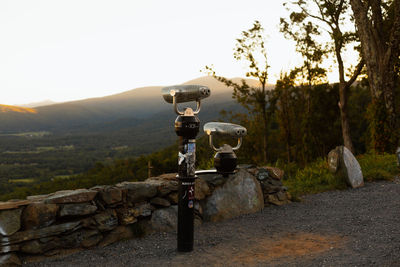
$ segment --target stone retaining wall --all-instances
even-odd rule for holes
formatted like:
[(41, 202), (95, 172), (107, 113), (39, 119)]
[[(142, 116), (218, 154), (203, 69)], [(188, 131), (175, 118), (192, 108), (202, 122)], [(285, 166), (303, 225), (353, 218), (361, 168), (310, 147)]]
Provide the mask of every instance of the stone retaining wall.
[[(31, 196), (24, 200), (11, 200), (7, 202), (0, 202), (0, 266), (15, 266), (20, 265), (22, 260), (32, 255), (54, 255), (66, 249), (76, 248), (81, 249), (97, 246), (106, 246), (119, 240), (132, 238), (156, 231), (175, 231), (177, 222), (178, 182), (174, 174), (166, 174), (158, 177), (153, 177), (141, 182), (125, 182), (112, 186), (98, 186), (88, 189), (83, 189), (60, 191), (47, 195)], [(203, 175), (196, 179), (195, 192), (195, 225), (200, 224), (204, 221), (215, 221), (227, 219), (243, 214), (256, 212), (269, 205), (282, 205), (290, 202), (290, 197), (282, 183), (283, 171), (268, 167), (262, 168), (248, 167), (239, 169), (238, 173), (228, 178), (217, 175)]]

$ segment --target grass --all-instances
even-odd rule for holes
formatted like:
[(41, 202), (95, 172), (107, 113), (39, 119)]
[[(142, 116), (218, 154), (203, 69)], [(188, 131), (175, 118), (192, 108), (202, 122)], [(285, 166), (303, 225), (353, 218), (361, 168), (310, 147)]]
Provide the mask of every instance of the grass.
[[(331, 173), (328, 168), (328, 165), (326, 159), (319, 159), (302, 169), (296, 168), (296, 166), (290, 165), (285, 166), (284, 169), (287, 177), (283, 182), (286, 187), (288, 187), (289, 192), (292, 196), (293, 200), (297, 201), (301, 200), (302, 195), (312, 194), (332, 190), (341, 190), (349, 188), (344, 179)], [(383, 180), (393, 180), (394, 177), (400, 173), (400, 170), (397, 164), (396, 156), (391, 154), (379, 154), (371, 152), (357, 157), (363, 173), (364, 181), (369, 182)]]
[(31, 179), (27, 178), (25, 179), (23, 178), (21, 179), (9, 179), (8, 182), (11, 183), (31, 183), (35, 182), (35, 179), (29, 178)]
[(75, 175), (58, 175), (54, 176), (51, 180), (51, 181), (62, 180), (69, 179)]
[(378, 154), (371, 152), (366, 154), (358, 156), (357, 158), (361, 167), (363, 174), (364, 180), (369, 182), (373, 181), (382, 180), (393, 180), (394, 176), (399, 175), (399, 168), (397, 165), (397, 160), (395, 154)]
[(337, 189), (345, 189), (347, 186), (345, 180), (339, 179), (333, 174), (329, 170), (327, 161), (324, 159), (319, 159), (302, 169), (298, 169), (294, 175), (288, 177), (283, 183), (289, 190), (289, 192), (292, 196), (293, 200), (301, 200), (301, 195), (312, 194)]
[(36, 132), (26, 132), (12, 133), (0, 134), (0, 136), (10, 136), (27, 137), (43, 137), (47, 135), (49, 135), (52, 133), (45, 131), (40, 131)]

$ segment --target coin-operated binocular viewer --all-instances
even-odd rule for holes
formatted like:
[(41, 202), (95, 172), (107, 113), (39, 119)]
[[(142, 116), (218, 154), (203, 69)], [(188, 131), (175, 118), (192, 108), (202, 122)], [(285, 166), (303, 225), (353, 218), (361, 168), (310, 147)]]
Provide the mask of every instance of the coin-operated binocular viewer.
[[(165, 101), (169, 103), (173, 104), (174, 110), (178, 116), (175, 121), (175, 131), (179, 138), (178, 169), (178, 179), (179, 183), (178, 196), (178, 234), (177, 243), (178, 251), (184, 252), (193, 251), (194, 224), (195, 178), (195, 154), (196, 150), (195, 139), (199, 131), (200, 122), (196, 115), (200, 112), (201, 100), (209, 96), (211, 92), (208, 87), (199, 85), (182, 85), (177, 86), (166, 87), (162, 89), (162, 94)], [(195, 101), (197, 106), (194, 112), (192, 108), (187, 107), (181, 112), (176, 104)]]
[[(236, 168), (237, 164), (237, 158), (234, 152), (239, 149), (242, 143), (242, 139), (247, 133), (247, 129), (244, 127), (236, 124), (219, 122), (209, 122), (204, 125), (204, 131), (209, 137), (209, 142), (210, 146), (213, 150), (217, 152), (214, 158), (214, 166), (219, 174), (221, 174), (226, 178), (229, 174), (233, 174)], [(232, 137), (237, 138), (237, 144), (234, 148), (228, 144), (224, 144), (218, 148), (215, 147), (213, 141), (215, 136), (228, 136)]]

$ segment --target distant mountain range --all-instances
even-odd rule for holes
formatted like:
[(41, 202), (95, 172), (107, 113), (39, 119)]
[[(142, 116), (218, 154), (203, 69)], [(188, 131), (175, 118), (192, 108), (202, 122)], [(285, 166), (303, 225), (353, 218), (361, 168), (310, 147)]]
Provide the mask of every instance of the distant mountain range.
[(36, 108), (42, 106), (46, 106), (56, 104), (58, 103), (51, 100), (43, 100), (45, 101), (34, 102), (26, 104), (18, 105), (16, 106), (31, 108)]
[[(115, 143), (124, 144), (123, 142), (117, 142), (118, 136), (127, 141), (131, 147), (136, 145), (154, 147), (165, 146), (169, 141), (177, 139), (173, 130), (173, 124), (176, 117), (171, 104), (166, 103), (161, 96), (161, 86), (139, 88), (109, 96), (42, 106), (35, 108), (28, 108), (0, 105), (0, 133), (11, 133), (41, 131), (49, 132), (53, 135), (106, 135), (111, 136)], [(232, 89), (210, 77), (202, 77), (197, 79), (189, 81), (183, 84), (198, 84), (208, 86), (211, 90), (211, 96), (202, 101), (202, 109), (199, 116), (202, 123), (220, 118), (219, 112), (223, 109), (228, 110), (240, 110), (241, 106), (234, 102), (232, 98)], [(248, 79), (249, 84), (257, 86), (257, 81)], [(240, 82), (242, 78), (233, 78), (235, 82)]]
[[(160, 91), (162, 86), (153, 86), (134, 89), (121, 93), (104, 97), (81, 100), (56, 104), (52, 102), (48, 105), (41, 106), (40, 103), (32, 103), (23, 107), (0, 105), (0, 132), (7, 132), (35, 131), (44, 130), (52, 132), (65, 131), (77, 131), (91, 129), (109, 128), (114, 124), (121, 125), (122, 122), (129, 122), (129, 126), (133, 126), (160, 118), (175, 117), (171, 105), (163, 101)], [(232, 99), (232, 89), (217, 81), (211, 77), (204, 77), (186, 82), (185, 84), (199, 84), (207, 86), (212, 90), (211, 97), (203, 101), (202, 111), (199, 116), (204, 115), (207, 117), (215, 117), (221, 109), (230, 107), (235, 104)], [(251, 84), (256, 85), (256, 80), (248, 80)], [(235, 77), (236, 82), (240, 82), (241, 79)], [(30, 107), (39, 105), (36, 109)]]

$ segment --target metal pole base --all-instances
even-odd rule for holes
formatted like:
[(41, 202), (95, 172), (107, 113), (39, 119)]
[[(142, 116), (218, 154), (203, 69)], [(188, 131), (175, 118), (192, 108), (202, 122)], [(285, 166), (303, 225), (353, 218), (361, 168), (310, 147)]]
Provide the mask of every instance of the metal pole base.
[(194, 193), (195, 177), (188, 177), (186, 178), (179, 178), (179, 191), (178, 195), (179, 199), (178, 204), (178, 232), (177, 247), (179, 252), (189, 252), (193, 250), (194, 230)]

